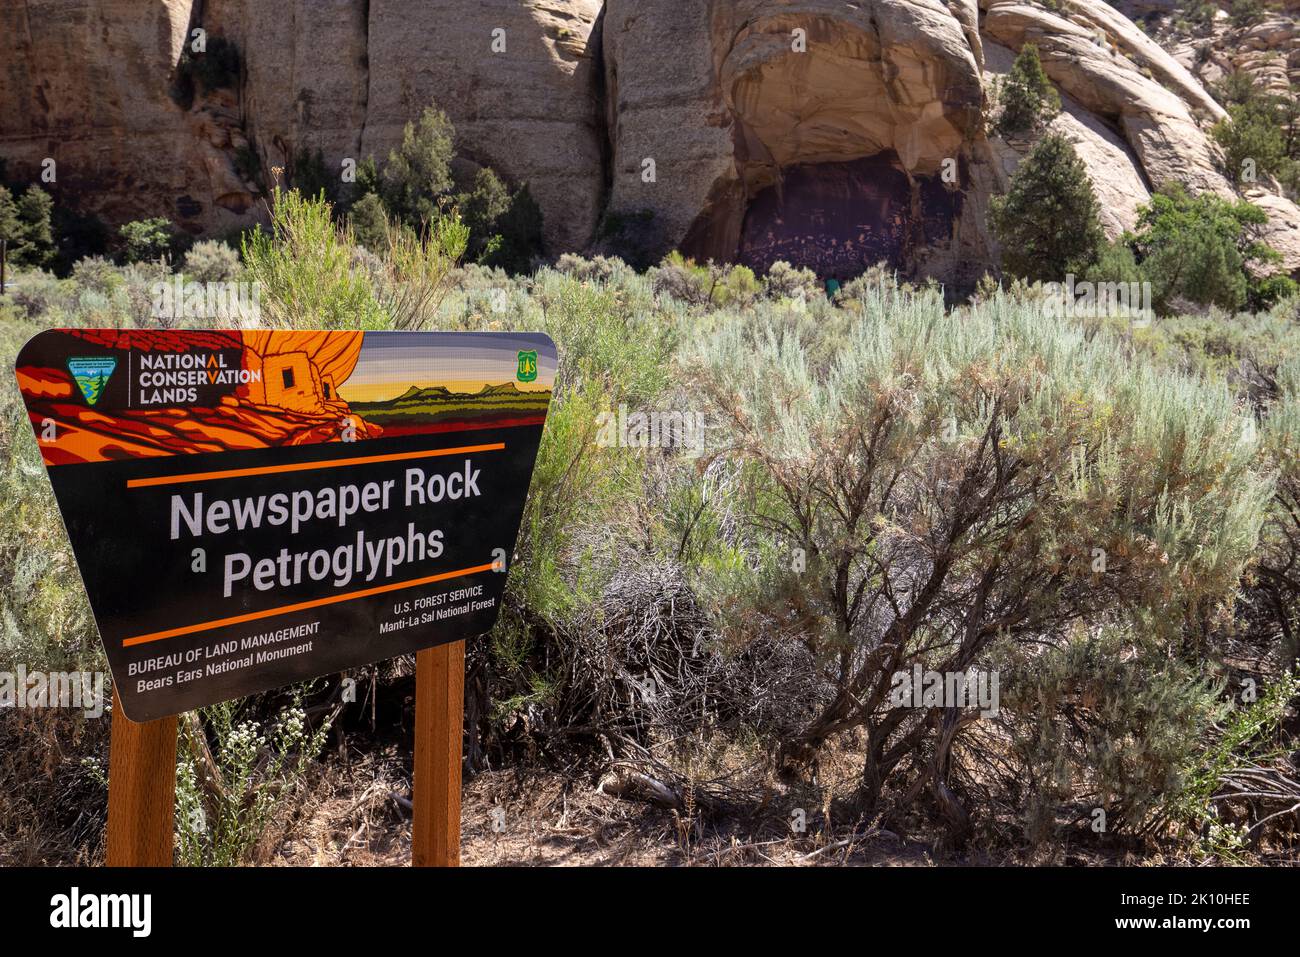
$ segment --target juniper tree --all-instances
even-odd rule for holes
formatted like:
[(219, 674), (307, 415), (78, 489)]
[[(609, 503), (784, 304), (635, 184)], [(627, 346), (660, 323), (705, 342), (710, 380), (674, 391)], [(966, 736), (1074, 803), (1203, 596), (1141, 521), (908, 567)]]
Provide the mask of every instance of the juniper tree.
[(380, 178), (382, 196), (389, 211), (407, 225), (417, 228), (432, 221), (440, 212), (445, 198), (453, 186), (451, 164), (454, 154), (454, 127), (443, 111), (430, 106), (424, 110), (418, 122), (405, 124), (401, 145), (391, 151)]
[(998, 131), (1003, 134), (1027, 131), (1034, 127), (1043, 119), (1060, 111), (1060, 97), (1043, 69), (1036, 45), (1026, 42), (1017, 56), (1001, 90), (1002, 113), (998, 122)]
[(0, 237), (8, 241), (8, 261), (15, 266), (38, 268), (47, 266), (54, 257), (54, 244), (52, 226), (53, 201), (50, 195), (38, 186), (32, 185), (16, 198), (7, 188), (0, 186)]
[(1095, 193), (1086, 169), (1070, 142), (1057, 133), (1043, 136), (1017, 170), (1006, 195), (992, 199), (989, 218), (994, 234), (1002, 247), (1003, 269), (1018, 277), (1032, 281), (1062, 281), (1068, 272), (1082, 273), (1099, 258), (1104, 241)]

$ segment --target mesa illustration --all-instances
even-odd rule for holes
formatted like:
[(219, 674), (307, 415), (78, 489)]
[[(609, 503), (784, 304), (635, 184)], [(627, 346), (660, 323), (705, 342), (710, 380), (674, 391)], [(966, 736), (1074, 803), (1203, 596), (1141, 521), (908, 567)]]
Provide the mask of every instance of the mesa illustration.
[[(541, 423), (550, 396), (549, 377), (538, 379), (536, 349), (514, 350), (486, 336), (465, 349), (466, 369), (505, 380), (393, 379), (393, 359), (402, 339), (381, 332), (309, 333), (287, 331), (199, 332), (152, 334), (146, 331), (94, 332), (70, 329), (36, 343), (24, 353), (16, 372), (33, 424), (40, 429), (52, 423), (59, 439), (43, 447), (47, 463), (58, 464), (193, 452), (213, 452), (337, 441), (350, 426), (352, 439)], [(58, 336), (80, 341), (91, 356), (60, 359), (71, 346)], [(417, 353), (399, 368), (414, 370), (421, 364)], [(221, 392), (206, 404), (199, 399), (199, 390)], [(104, 394), (120, 369), (116, 392)], [(449, 366), (445, 375), (467, 374)]]

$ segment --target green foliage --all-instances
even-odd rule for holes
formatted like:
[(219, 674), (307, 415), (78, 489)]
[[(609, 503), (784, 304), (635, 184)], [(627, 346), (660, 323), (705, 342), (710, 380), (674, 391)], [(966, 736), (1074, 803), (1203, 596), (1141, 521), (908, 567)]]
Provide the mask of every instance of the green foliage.
[(1126, 239), (1136, 249), (1143, 275), (1153, 284), (1153, 298), (1157, 312), (1168, 312), (1177, 299), (1234, 310), (1250, 304), (1263, 309), (1295, 287), (1285, 277), (1264, 281), (1255, 275), (1280, 258), (1261, 238), (1261, 227), (1267, 223), (1266, 213), (1246, 201), (1228, 201), (1208, 192), (1194, 197), (1176, 185), (1153, 194), (1150, 204), (1140, 209), (1136, 232)]
[(387, 244), (378, 270), (372, 271), (377, 298), (395, 329), (416, 330), (423, 328), (436, 317), (440, 306), (449, 289), (451, 275), (465, 253), (470, 231), (453, 213), (438, 217), (421, 236), (409, 228), (390, 225), (386, 228)]
[[(511, 676), (510, 695), (532, 700), (538, 688), (552, 684), (554, 676), (525, 665), (539, 641), (566, 631), (592, 613), (592, 605), (620, 563), (611, 529), (635, 513), (645, 500), (635, 451), (599, 442), (601, 415), (614, 414), (620, 405), (649, 408), (669, 385), (676, 337), (672, 324), (661, 321), (646, 308), (650, 298), (635, 291), (640, 277), (631, 280), (631, 288), (588, 284), (575, 277), (544, 270), (527, 301), (501, 311), (520, 327), (548, 332), (564, 359), (560, 366), (515, 554), (512, 558), (502, 616), (492, 637), (493, 654)], [(636, 344), (631, 362), (628, 344)]]
[[(601, 760), (653, 750), (668, 776), (676, 721), (693, 721), (716, 740), (752, 742), (757, 762), (774, 753), (796, 768), (829, 741), (861, 747), (863, 805), (913, 795), (907, 810), (923, 814), (944, 781), (982, 819), (1019, 820), (1037, 837), (1103, 806), (1119, 834), (1221, 833), (1197, 825), (1237, 759), (1265, 758), (1284, 740), (1269, 721), (1250, 719), (1251, 733), (1233, 733), (1223, 707), (1220, 631), (1249, 628), (1235, 601), (1296, 566), (1300, 483), (1300, 339), (1291, 302), (1258, 317), (1207, 315), (1161, 319), (1142, 329), (1085, 328), (1047, 312), (1032, 287), (985, 288), (974, 306), (946, 310), (938, 290), (899, 284), (889, 267), (873, 267), (829, 303), (810, 273), (778, 264), (761, 283), (750, 270), (671, 256), (645, 276), (615, 258), (570, 256), (523, 277), (481, 263), (457, 267), (473, 232), (446, 204), (421, 233), (392, 221), (380, 194), (364, 189), (341, 227), (330, 204), (294, 191), (274, 195), (272, 228), (244, 236), (247, 278), (262, 283), (263, 317), (271, 327), (525, 329), (550, 333), (562, 358), (497, 629), (475, 648), (476, 747), (560, 749), (600, 742)], [(261, 857), (277, 838), (275, 806), (292, 804), (318, 746), (316, 733), (264, 716), (273, 699), (211, 710), (186, 735), (178, 775), (178, 832), (184, 862), (244, 862)], [(95, 660), (101, 654), (31, 432), (11, 382), (0, 419), (0, 650), (28, 661)], [(10, 354), (43, 325), (151, 325), (147, 292), (166, 267), (86, 259), (64, 280), (34, 271), (0, 308)], [(1002, 714), (942, 732), (950, 711), (887, 708), (878, 694), (894, 671), (916, 663), (937, 669), (996, 668), (1003, 674)], [(601, 435), (619, 409), (696, 411), (709, 422), (704, 451), (627, 448)], [(1152, 215), (1132, 238), (1099, 247), (1087, 277), (1128, 282), (1202, 214)], [(1258, 657), (1272, 670), (1287, 653), (1276, 635), (1300, 613), (1300, 594), (1282, 582)], [(185, 261), (189, 275), (224, 273), (228, 256), (200, 243)], [(628, 680), (657, 674), (664, 710), (649, 710)], [(1233, 854), (1228, 837), (1204, 840), (1211, 855)], [(702, 696), (682, 682), (693, 673), (707, 676)], [(715, 678), (725, 668), (748, 668), (730, 685)], [(1108, 556), (1104, 574), (1092, 567), (1098, 547)]]
[(1143, 281), (1143, 275), (1138, 265), (1132, 249), (1122, 241), (1102, 243), (1097, 260), (1088, 267), (1084, 275), (1087, 280), (1094, 282), (1133, 283)]
[(405, 124), (401, 145), (390, 153), (380, 178), (381, 194), (390, 213), (407, 225), (418, 229), (435, 219), (442, 211), (447, 197), (453, 185), (451, 165), (454, 154), (454, 128), (444, 112), (434, 107), (427, 107), (417, 122)]
[(8, 241), (8, 260), (12, 267), (41, 268), (53, 263), (55, 252), (52, 224), (53, 198), (37, 185), (31, 185), (16, 199), (6, 187), (0, 185), (0, 238)]
[(1267, 686), (1257, 700), (1233, 709), (1225, 717), (1220, 710), (1218, 725), (1208, 747), (1197, 748), (1190, 756), (1181, 770), (1179, 788), (1167, 803), (1167, 815), (1189, 835), (1198, 835), (1197, 848), (1200, 856), (1235, 863), (1245, 863), (1243, 853), (1251, 828), (1236, 827), (1222, 821), (1215, 799), (1228, 791), (1241, 791), (1245, 788), (1239, 775), (1242, 769), (1259, 768), (1279, 759), (1288, 768), (1286, 739), (1279, 733), (1290, 707), (1300, 692), (1300, 682), (1294, 674), (1285, 672)]
[(290, 703), (270, 722), (243, 716), (242, 702), (226, 702), (202, 710), (200, 721), (187, 716), (176, 778), (176, 831), (180, 863), (187, 866), (232, 866), (251, 863), (277, 812), (303, 786), (310, 764), (320, 752), (329, 729), (328, 722), (311, 730), (301, 703), (306, 689), (299, 687), (292, 690)]
[[(11, 375), (0, 386), (0, 662), (23, 662), (32, 670), (104, 670), (103, 653), (62, 522), (16, 382)], [(16, 310), (0, 305), (0, 344), (7, 356), (15, 356), (26, 340), (51, 323), (83, 324), (61, 311), (35, 321), (20, 317)], [(40, 283), (56, 283), (60, 290), (44, 300), (53, 307), (70, 305), (73, 300), (71, 283), (33, 272), (28, 277)]]
[(173, 245), (174, 237), (171, 225), (165, 218), (153, 218), (129, 222), (121, 226), (118, 232), (123, 244), (122, 255), (125, 262), (129, 263), (152, 262), (158, 261), (167, 256)]
[(1024, 810), (1027, 834), (1036, 843), (1055, 837), (1063, 808), (1067, 808), (1065, 824), (1093, 824), (1095, 808), (1105, 812), (1106, 833), (1140, 833), (1172, 803), (1184, 800), (1184, 769), (1201, 758), (1203, 740), (1224, 713), (1216, 687), (1188, 663), (1164, 655), (1160, 646), (1114, 628), (1095, 635), (1077, 634), (1041, 655), (1026, 654), (1027, 649), (1012, 649), (1003, 665), (1008, 680), (1002, 703), (1008, 714), (1028, 805)]
[(391, 152), (381, 174), (372, 157), (358, 165), (356, 182), (342, 190), (326, 175), (320, 155), (303, 153), (295, 165), (300, 171), (295, 184), (305, 183), (313, 196), (324, 188), (324, 197), (337, 205), (339, 212), (351, 212), (350, 221), (359, 243), (373, 252), (388, 243), (387, 224), (391, 220), (421, 235), (442, 219), (452, 217), (469, 230), (468, 255), (475, 261), (517, 274), (531, 269), (542, 252), (542, 214), (526, 184), (514, 191), (490, 168), (477, 166), (471, 183), (458, 183), (453, 172), (455, 129), (442, 111), (429, 106), (417, 121), (404, 126), (402, 145)]
[[(884, 744), (896, 734), (939, 746), (922, 717), (888, 707), (889, 676), (916, 663), (944, 673), (982, 665), (999, 633), (1032, 650), (1066, 641), (1076, 628), (1126, 621), (1135, 632), (1168, 648), (1187, 622), (1229, 606), (1256, 543), (1272, 491), (1270, 479), (1255, 469), (1255, 443), (1243, 440), (1245, 423), (1227, 388), (1174, 375), (1036, 307), (999, 295), (952, 318), (937, 292), (889, 293), (867, 290), (838, 316), (730, 318), (692, 349), (694, 376), (712, 414), (728, 424), (721, 453), (745, 463), (737, 499), (747, 503), (742, 565), (769, 579), (756, 606), (738, 598), (716, 604), (717, 627), (743, 621), (749, 634), (776, 631), (809, 648), (828, 683), (810, 718), (781, 744), (787, 760), (804, 761), (831, 735), (850, 727), (866, 727), (866, 797), (875, 801), (903, 755)], [(764, 554), (783, 556), (784, 572), (765, 566)], [(1105, 575), (1096, 572), (1096, 548), (1109, 557)], [(1167, 723), (1152, 734), (1174, 733)]]
[(762, 282), (764, 295), (770, 299), (798, 299), (809, 300), (823, 293), (822, 285), (813, 271), (807, 268), (797, 268), (784, 261), (776, 261), (771, 267)]
[(489, 168), (483, 167), (476, 172), (471, 189), (457, 194), (456, 203), (465, 224), (470, 230), (472, 239), (468, 253), (471, 259), (482, 262), (498, 249), (502, 241), (497, 226), (511, 204), (509, 190), (497, 174)]
[(631, 272), (629, 265), (616, 257), (609, 257), (597, 255), (589, 259), (570, 253), (563, 253), (554, 266), (557, 272), (588, 282), (595, 281), (604, 282), (624, 277)]
[(349, 222), (356, 242), (373, 253), (381, 252), (388, 243), (389, 220), (385, 207), (379, 195), (373, 192), (367, 192), (349, 210)]
[(1009, 273), (1028, 280), (1062, 281), (1068, 272), (1084, 273), (1099, 257), (1104, 239), (1098, 216), (1098, 204), (1086, 168), (1067, 139), (1057, 134), (1048, 134), (1037, 143), (1013, 176), (1007, 195), (991, 200), (990, 223), (1002, 249), (1003, 266)]
[(1224, 149), (1227, 172), (1237, 185), (1256, 181), (1264, 175), (1282, 174), (1284, 165), (1288, 162), (1286, 138), (1280, 122), (1278, 106), (1268, 98), (1253, 97), (1247, 102), (1229, 107), (1229, 118), (1219, 121), (1212, 129), (1212, 135)]
[(1000, 98), (1002, 109), (997, 128), (1002, 134), (1028, 131), (1060, 111), (1060, 97), (1043, 69), (1036, 45), (1027, 42), (1021, 48), (1001, 89)]
[(1211, 132), (1224, 151), (1226, 171), (1238, 186), (1264, 182), (1267, 177), (1275, 177), (1292, 198), (1300, 194), (1300, 97), (1293, 88), (1280, 95), (1264, 89), (1247, 73), (1235, 72), (1227, 76), (1215, 90), (1225, 105), (1230, 116), (1216, 123)]
[(1275, 366), (1267, 353), (1255, 357), (1251, 365), (1264, 371), (1266, 383), (1276, 387), (1278, 394), (1264, 421), (1262, 439), (1266, 461), (1275, 471), (1278, 486), (1273, 507), (1263, 532), (1260, 557), (1261, 585), (1275, 613), (1282, 635), (1280, 659), (1283, 668), (1293, 671), (1300, 667), (1300, 350), (1292, 350), (1290, 354), (1277, 356)]
[(1198, 32), (1202, 33), (1211, 29), (1221, 8), (1216, 4), (1207, 0), (1180, 0), (1177, 17), (1174, 22), (1175, 29), (1182, 33), (1193, 32)]
[(1227, 74), (1210, 88), (1216, 99), (1226, 108), (1231, 106), (1243, 104), (1257, 94), (1257, 88), (1254, 78), (1250, 73), (1240, 70), (1235, 70)]
[(203, 283), (210, 282), (226, 282), (234, 279), (241, 268), (239, 253), (227, 243), (213, 240), (206, 240), (195, 243), (185, 255), (182, 271), (191, 280)]
[(333, 206), (338, 206), (341, 182), (338, 175), (332, 174), (325, 163), (322, 151), (319, 148), (313, 151), (301, 146), (295, 155), (289, 171), (289, 181), (292, 187), (304, 196), (314, 198), (322, 197)]
[(702, 265), (674, 250), (651, 273), (652, 285), (656, 292), (698, 306), (743, 306), (753, 303), (763, 290), (752, 270), (743, 265), (708, 263)]
[(261, 284), (261, 306), (264, 320), (273, 327), (308, 329), (381, 329), (387, 324), (384, 311), (377, 301), (370, 275), (353, 264), (353, 239), (347, 227), (335, 227), (328, 202), (304, 197), (295, 190), (286, 192), (277, 188), (273, 196), (271, 231), (248, 234), (243, 241), (242, 254), (248, 279)]
[(1238, 29), (1244, 29), (1261, 21), (1267, 14), (1268, 8), (1262, 0), (1232, 0), (1229, 10), (1232, 25)]
[(510, 196), (509, 205), (496, 221), (497, 240), (483, 258), (484, 263), (501, 268), (510, 274), (526, 273), (533, 269), (542, 252), (543, 244), (543, 214), (526, 183)]

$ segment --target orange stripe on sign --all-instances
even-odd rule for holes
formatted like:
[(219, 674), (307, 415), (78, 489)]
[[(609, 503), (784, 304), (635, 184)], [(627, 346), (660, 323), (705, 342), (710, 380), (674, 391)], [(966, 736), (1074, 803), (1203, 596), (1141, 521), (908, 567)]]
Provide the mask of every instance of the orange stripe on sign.
[(401, 589), (454, 579), (492, 570), (497, 566), (494, 562), (402, 582), (392, 583), (356, 591), (269, 609), (132, 637), (123, 640), (123, 647), (129, 647), (277, 615), (299, 611), (371, 596)]
[(156, 486), (260, 475), (302, 471), (376, 463), (399, 461), (501, 450), (505, 448), (505, 443), (487, 444), (430, 450), (288, 464), (185, 474), (128, 480), (126, 484), (128, 488)]

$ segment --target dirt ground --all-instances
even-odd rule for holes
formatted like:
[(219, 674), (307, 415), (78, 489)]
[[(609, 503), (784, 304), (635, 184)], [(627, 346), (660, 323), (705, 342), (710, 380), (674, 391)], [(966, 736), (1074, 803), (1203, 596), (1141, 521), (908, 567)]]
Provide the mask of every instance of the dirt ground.
[[(923, 865), (937, 863), (926, 842), (904, 840), (889, 832), (826, 837), (816, 826), (803, 836), (754, 834), (752, 823), (741, 820), (689, 824), (677, 813), (638, 802), (611, 797), (552, 772), (533, 772), (522, 778), (512, 772), (488, 772), (475, 777), (464, 787), (462, 811), (462, 865), (470, 866), (703, 866), (844, 864)], [(306, 866), (403, 866), (410, 863), (410, 813), (393, 793), (372, 782), (358, 794), (349, 787), (311, 803), (289, 828), (267, 864)]]
[[(1122, 863), (1110, 855), (1057, 848), (1051, 859), (946, 852), (940, 835), (922, 832), (904, 836), (887, 829), (859, 827), (850, 820), (826, 822), (823, 809), (809, 812), (804, 833), (794, 833), (783, 815), (772, 810), (694, 816), (606, 794), (590, 776), (535, 769), (524, 771), (488, 771), (466, 780), (462, 798), (462, 864), (469, 866), (908, 866), (1047, 863), (1076, 864)], [(408, 779), (401, 752), (370, 750), (366, 755), (352, 754), (353, 762), (328, 761), (309, 793), (290, 803), (297, 809), (267, 837), (257, 862), (273, 866), (404, 866), (409, 864), (411, 837)]]

